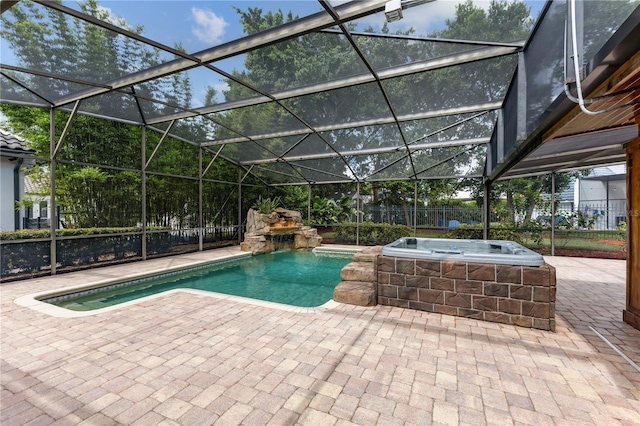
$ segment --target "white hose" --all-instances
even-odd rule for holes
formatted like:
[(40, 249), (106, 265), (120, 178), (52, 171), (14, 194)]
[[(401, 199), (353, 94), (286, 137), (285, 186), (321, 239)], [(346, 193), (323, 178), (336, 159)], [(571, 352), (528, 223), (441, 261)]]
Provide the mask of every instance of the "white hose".
[[(576, 9), (575, 4), (576, 0), (570, 0), (570, 8), (571, 30), (573, 54), (574, 71), (577, 96), (577, 102), (583, 112), (589, 115), (596, 115), (609, 111), (607, 110), (597, 111), (595, 112), (591, 111), (586, 108), (581, 86), (580, 75), (579, 57), (576, 28)], [(565, 92), (568, 92), (566, 85), (565, 86)], [(575, 98), (571, 99), (571, 100), (575, 102)]]

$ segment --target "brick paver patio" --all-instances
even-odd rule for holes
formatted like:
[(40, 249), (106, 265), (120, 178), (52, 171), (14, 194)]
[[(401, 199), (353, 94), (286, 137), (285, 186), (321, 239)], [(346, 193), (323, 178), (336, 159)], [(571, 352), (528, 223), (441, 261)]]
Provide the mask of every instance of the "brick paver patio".
[(551, 257), (546, 260), (557, 268), (557, 329), (555, 333), (390, 307), (363, 308), (336, 304), (328, 309), (295, 310), (182, 291), (174, 292), (102, 313), (74, 318), (54, 317), (14, 303), (15, 298), (32, 293), (197, 262), (238, 250), (234, 248), (190, 254), (1, 285), (1, 425), (87, 424), (278, 425), (522, 424), (541, 425), (549, 424), (586, 425), (640, 424), (640, 373), (592, 330), (599, 332), (634, 362), (640, 365), (640, 332), (621, 321), (625, 298), (625, 261)]

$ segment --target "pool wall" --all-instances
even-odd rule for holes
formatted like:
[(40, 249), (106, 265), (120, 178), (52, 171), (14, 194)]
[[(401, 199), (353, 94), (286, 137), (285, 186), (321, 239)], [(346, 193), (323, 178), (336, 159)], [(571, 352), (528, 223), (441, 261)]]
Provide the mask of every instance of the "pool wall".
[(377, 260), (377, 295), (379, 304), (457, 316), (538, 329), (555, 331), (556, 269), (549, 265), (531, 266), (478, 263), (454, 260), (432, 260), (378, 255)]

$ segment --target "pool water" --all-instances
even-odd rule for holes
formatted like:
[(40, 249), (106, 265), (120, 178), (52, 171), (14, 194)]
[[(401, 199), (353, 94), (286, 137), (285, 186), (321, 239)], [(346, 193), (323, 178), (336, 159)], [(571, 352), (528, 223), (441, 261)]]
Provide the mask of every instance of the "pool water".
[(225, 262), (206, 267), (148, 279), (140, 280), (99, 289), (42, 300), (77, 312), (98, 309), (118, 304), (169, 290), (182, 288), (202, 290), (303, 307), (317, 307), (332, 299), (335, 286), (340, 282), (340, 271), (344, 266), (352, 261), (352, 254), (318, 254), (306, 251), (278, 251), (271, 253)]

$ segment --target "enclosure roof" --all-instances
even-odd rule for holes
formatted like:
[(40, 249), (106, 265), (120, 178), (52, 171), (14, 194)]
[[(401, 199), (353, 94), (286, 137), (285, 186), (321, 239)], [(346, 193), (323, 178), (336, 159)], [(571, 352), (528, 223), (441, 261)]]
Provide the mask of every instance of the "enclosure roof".
[(536, 175), (569, 170), (590, 168), (599, 166), (624, 163), (626, 159), (625, 143), (639, 137), (638, 116), (638, 106), (640, 102), (640, 57), (638, 41), (640, 37), (640, 8), (636, 8), (629, 17), (608, 40), (585, 68), (589, 73), (582, 83), (587, 104), (582, 108), (571, 102), (564, 93), (558, 96), (547, 113), (550, 117), (545, 125), (540, 126), (542, 133), (539, 137), (537, 148), (527, 155), (503, 175), (507, 177)]
[[(385, 24), (385, 1), (239, 2), (240, 13), (230, 9), (233, 2), (103, 1), (94, 9), (71, 1), (53, 2), (37, 0), (31, 3), (3, 1), (2, 63), (0, 67), (1, 103), (44, 107), (139, 125), (168, 137), (205, 148), (212, 156), (237, 164), (266, 183), (277, 185), (387, 180), (482, 177), (486, 170), (487, 149), (505, 101), (505, 96), (533, 26), (519, 18), (519, 28), (497, 28), (489, 17), (473, 30), (457, 25), (452, 1), (403, 0), (403, 20)], [(541, 167), (555, 151), (568, 155), (563, 165), (579, 158), (564, 151), (573, 143), (558, 144), (548, 153), (538, 153), (510, 175), (526, 174), (529, 167)], [(23, 32), (13, 14), (20, 6), (32, 11), (38, 24)], [(551, 2), (526, 1), (532, 23), (540, 11), (543, 18)], [(249, 5), (263, 9), (259, 19), (248, 9)], [(233, 23), (244, 12), (245, 28)], [(608, 160), (607, 156), (593, 157), (593, 164)], [(476, 2), (485, 11), (489, 3)], [(282, 21), (277, 20), (279, 9), (284, 13)]]

